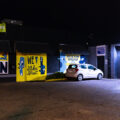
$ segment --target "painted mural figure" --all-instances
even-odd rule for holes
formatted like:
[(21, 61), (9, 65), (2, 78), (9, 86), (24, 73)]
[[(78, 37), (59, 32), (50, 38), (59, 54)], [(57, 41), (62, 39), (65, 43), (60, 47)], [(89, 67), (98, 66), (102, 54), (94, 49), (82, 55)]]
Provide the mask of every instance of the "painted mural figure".
[(40, 57), (40, 69), (41, 67), (40, 72), (41, 74), (45, 74), (45, 65), (43, 65), (43, 57)]
[(65, 54), (61, 51), (60, 52), (60, 72), (65, 72), (66, 68), (66, 64), (67, 62), (65, 58)]
[(23, 76), (23, 72), (24, 64), (24, 57), (20, 57), (19, 68), (20, 75)]
[(86, 57), (84, 55), (76, 54), (66, 54), (62, 52), (62, 49), (60, 52), (60, 72), (61, 72), (65, 73), (67, 68), (69, 65), (70, 64), (85, 64), (86, 62)]
[(85, 64), (86, 60), (85, 61), (85, 56), (83, 55), (81, 55), (81, 58), (79, 62), (81, 64)]
[(7, 55), (5, 54), (3, 54), (3, 57), (0, 57), (0, 60), (7, 60)]

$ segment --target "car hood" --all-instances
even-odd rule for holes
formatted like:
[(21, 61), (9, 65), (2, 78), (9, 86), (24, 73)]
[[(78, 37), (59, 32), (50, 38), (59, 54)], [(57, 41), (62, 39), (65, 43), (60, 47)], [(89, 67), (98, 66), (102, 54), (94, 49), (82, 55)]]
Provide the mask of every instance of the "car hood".
[(103, 74), (103, 71), (99, 69), (97, 69), (97, 71)]

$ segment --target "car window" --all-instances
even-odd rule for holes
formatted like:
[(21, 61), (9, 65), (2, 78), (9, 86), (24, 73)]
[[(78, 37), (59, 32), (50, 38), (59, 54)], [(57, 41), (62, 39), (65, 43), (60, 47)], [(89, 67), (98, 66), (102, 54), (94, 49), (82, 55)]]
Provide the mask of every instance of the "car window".
[(80, 65), (80, 68), (85, 69), (87, 69), (86, 65)]
[(88, 69), (93, 70), (97, 69), (93, 66), (90, 65), (89, 64)]
[(69, 68), (70, 69), (77, 68), (77, 65), (69, 65), (68, 69)]

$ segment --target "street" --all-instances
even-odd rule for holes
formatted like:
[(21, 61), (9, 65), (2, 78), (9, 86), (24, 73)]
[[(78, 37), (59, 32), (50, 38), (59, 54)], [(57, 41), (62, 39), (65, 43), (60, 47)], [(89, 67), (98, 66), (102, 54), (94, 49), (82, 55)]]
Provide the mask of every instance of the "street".
[(75, 81), (71, 81), (49, 82), (27, 82), (21, 83), (9, 82), (5, 83), (5, 82), (0, 83), (0, 120), (120, 120), (120, 80), (118, 79), (104, 79), (102, 80), (93, 80)]

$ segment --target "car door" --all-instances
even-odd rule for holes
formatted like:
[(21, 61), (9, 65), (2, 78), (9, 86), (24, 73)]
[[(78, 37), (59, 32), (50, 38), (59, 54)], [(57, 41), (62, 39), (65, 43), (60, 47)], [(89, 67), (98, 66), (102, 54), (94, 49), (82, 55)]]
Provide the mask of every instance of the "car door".
[(79, 66), (80, 70), (80, 72), (83, 76), (84, 78), (88, 78), (89, 76), (88, 77), (88, 72), (87, 65), (84, 64)]
[(88, 74), (89, 78), (96, 78), (97, 74), (97, 68), (92, 65), (88, 65)]

